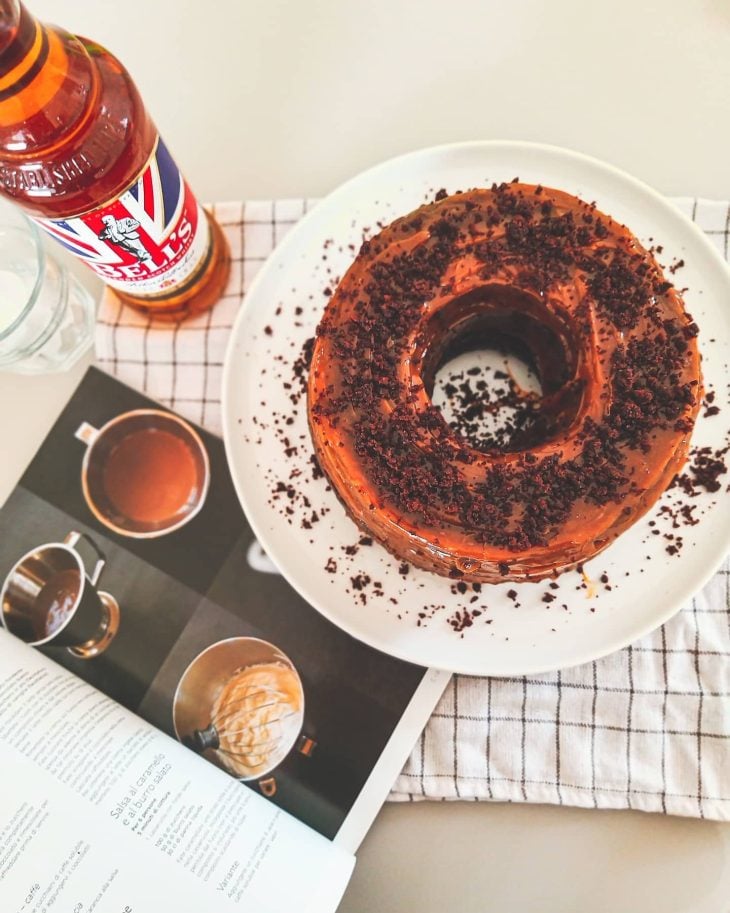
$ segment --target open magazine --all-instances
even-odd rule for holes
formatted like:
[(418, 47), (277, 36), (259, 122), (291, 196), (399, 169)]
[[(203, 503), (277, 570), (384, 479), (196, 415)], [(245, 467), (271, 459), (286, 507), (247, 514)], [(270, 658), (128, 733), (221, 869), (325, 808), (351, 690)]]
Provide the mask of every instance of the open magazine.
[(92, 367), (86, 375), (0, 512), (0, 755), (4, 784), (0, 794), (0, 909), (5, 913), (149, 913), (236, 909), (251, 911), (335, 911), (351, 873), (354, 853), (447, 682), (448, 675), (393, 659), (356, 641), (323, 618), (288, 586), (257, 543), (237, 502), (221, 441)]

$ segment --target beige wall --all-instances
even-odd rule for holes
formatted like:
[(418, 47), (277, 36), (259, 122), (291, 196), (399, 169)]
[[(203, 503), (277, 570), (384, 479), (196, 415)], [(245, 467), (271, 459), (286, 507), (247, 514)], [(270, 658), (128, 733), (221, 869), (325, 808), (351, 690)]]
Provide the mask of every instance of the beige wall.
[(123, 59), (135, 75), (161, 128), (201, 196), (211, 199), (323, 194), (362, 168), (405, 150), (453, 140), (480, 138), (529, 139), (569, 146), (614, 162), (667, 193), (730, 196), (730, 3), (726, 0), (257, 0), (34, 0), (29, 0), (37, 14), (102, 42)]

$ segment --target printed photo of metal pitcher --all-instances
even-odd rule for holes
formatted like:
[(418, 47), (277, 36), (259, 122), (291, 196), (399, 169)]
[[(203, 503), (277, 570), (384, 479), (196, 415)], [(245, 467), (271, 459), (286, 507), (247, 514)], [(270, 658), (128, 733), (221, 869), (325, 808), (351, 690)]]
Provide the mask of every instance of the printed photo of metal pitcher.
[[(106, 558), (92, 538), (82, 533), (71, 531), (63, 541), (44, 544), (36, 547), (19, 559), (5, 579), (0, 596), (0, 619), (7, 630), (31, 646), (65, 647), (79, 659), (93, 659), (108, 649), (119, 629), (120, 609), (116, 600), (110, 593), (98, 590), (97, 586), (106, 563)], [(90, 574), (86, 572), (83, 560), (78, 548), (83, 540), (94, 552), (94, 567)]]
[(274, 645), (256, 638), (236, 637), (217, 642), (200, 653), (189, 665), (178, 684), (173, 703), (173, 721), (176, 735), (183, 744), (201, 754), (241, 780), (256, 781), (263, 795), (274, 796), (277, 787), (275, 778), (269, 775), (294, 749), (307, 756), (312, 755), (317, 743), (302, 733), (304, 718), (304, 693), (299, 674), (290, 659)]

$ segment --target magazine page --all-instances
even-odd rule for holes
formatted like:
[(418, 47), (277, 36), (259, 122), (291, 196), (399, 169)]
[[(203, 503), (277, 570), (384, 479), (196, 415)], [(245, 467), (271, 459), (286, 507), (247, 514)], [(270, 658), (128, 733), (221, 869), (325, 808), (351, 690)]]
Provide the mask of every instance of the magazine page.
[(51, 910), (95, 913), (155, 913), (171, 909), (184, 913), (208, 909), (285, 913), (293, 909), (322, 913), (334, 912), (352, 871), (354, 858), (189, 751), (92, 687), (7, 634), (0, 631), (0, 751), (6, 787), (0, 794), (0, 896), (6, 913), (46, 913)]
[(231, 481), (222, 442), (96, 369), (89, 370), (0, 513), (0, 618), (8, 631), (323, 835), (354, 851), (368, 828), (441, 693), (449, 676), (395, 660), (358, 642), (332, 625), (295, 593), (264, 554), (246, 522)]

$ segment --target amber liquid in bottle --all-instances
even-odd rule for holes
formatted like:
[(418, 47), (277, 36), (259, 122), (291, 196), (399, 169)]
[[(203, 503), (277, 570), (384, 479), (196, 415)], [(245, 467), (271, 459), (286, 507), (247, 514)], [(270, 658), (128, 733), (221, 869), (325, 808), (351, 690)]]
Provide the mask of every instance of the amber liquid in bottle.
[[(42, 220), (64, 220), (62, 230), (80, 223), (93, 255), (87, 261), (103, 258), (93, 246), (111, 220), (118, 259), (135, 262), (123, 268), (125, 276), (109, 266), (96, 269), (126, 303), (157, 318), (179, 320), (210, 308), (223, 292), (231, 265), (227, 245), (218, 223), (200, 209), (186, 184), (185, 204), (197, 214), (197, 223), (177, 233), (189, 245), (191, 232), (197, 241), (184, 263), (166, 272), (165, 258), (157, 247), (151, 256), (144, 250), (145, 238), (117, 208), (114, 216), (101, 215), (131, 190), (138, 195), (135, 185), (158, 154), (159, 135), (128, 72), (113, 55), (97, 44), (36, 20), (18, 0), (0, 0), (0, 193), (22, 206), (31, 217)], [(166, 250), (172, 256), (182, 244), (173, 231)], [(165, 149), (166, 173), (176, 168)], [(169, 276), (156, 283), (170, 287), (155, 288), (154, 277)], [(126, 229), (127, 240), (115, 230), (116, 225)], [(109, 280), (100, 270), (106, 269), (116, 282)], [(162, 216), (153, 212), (151, 218), (159, 220)]]

